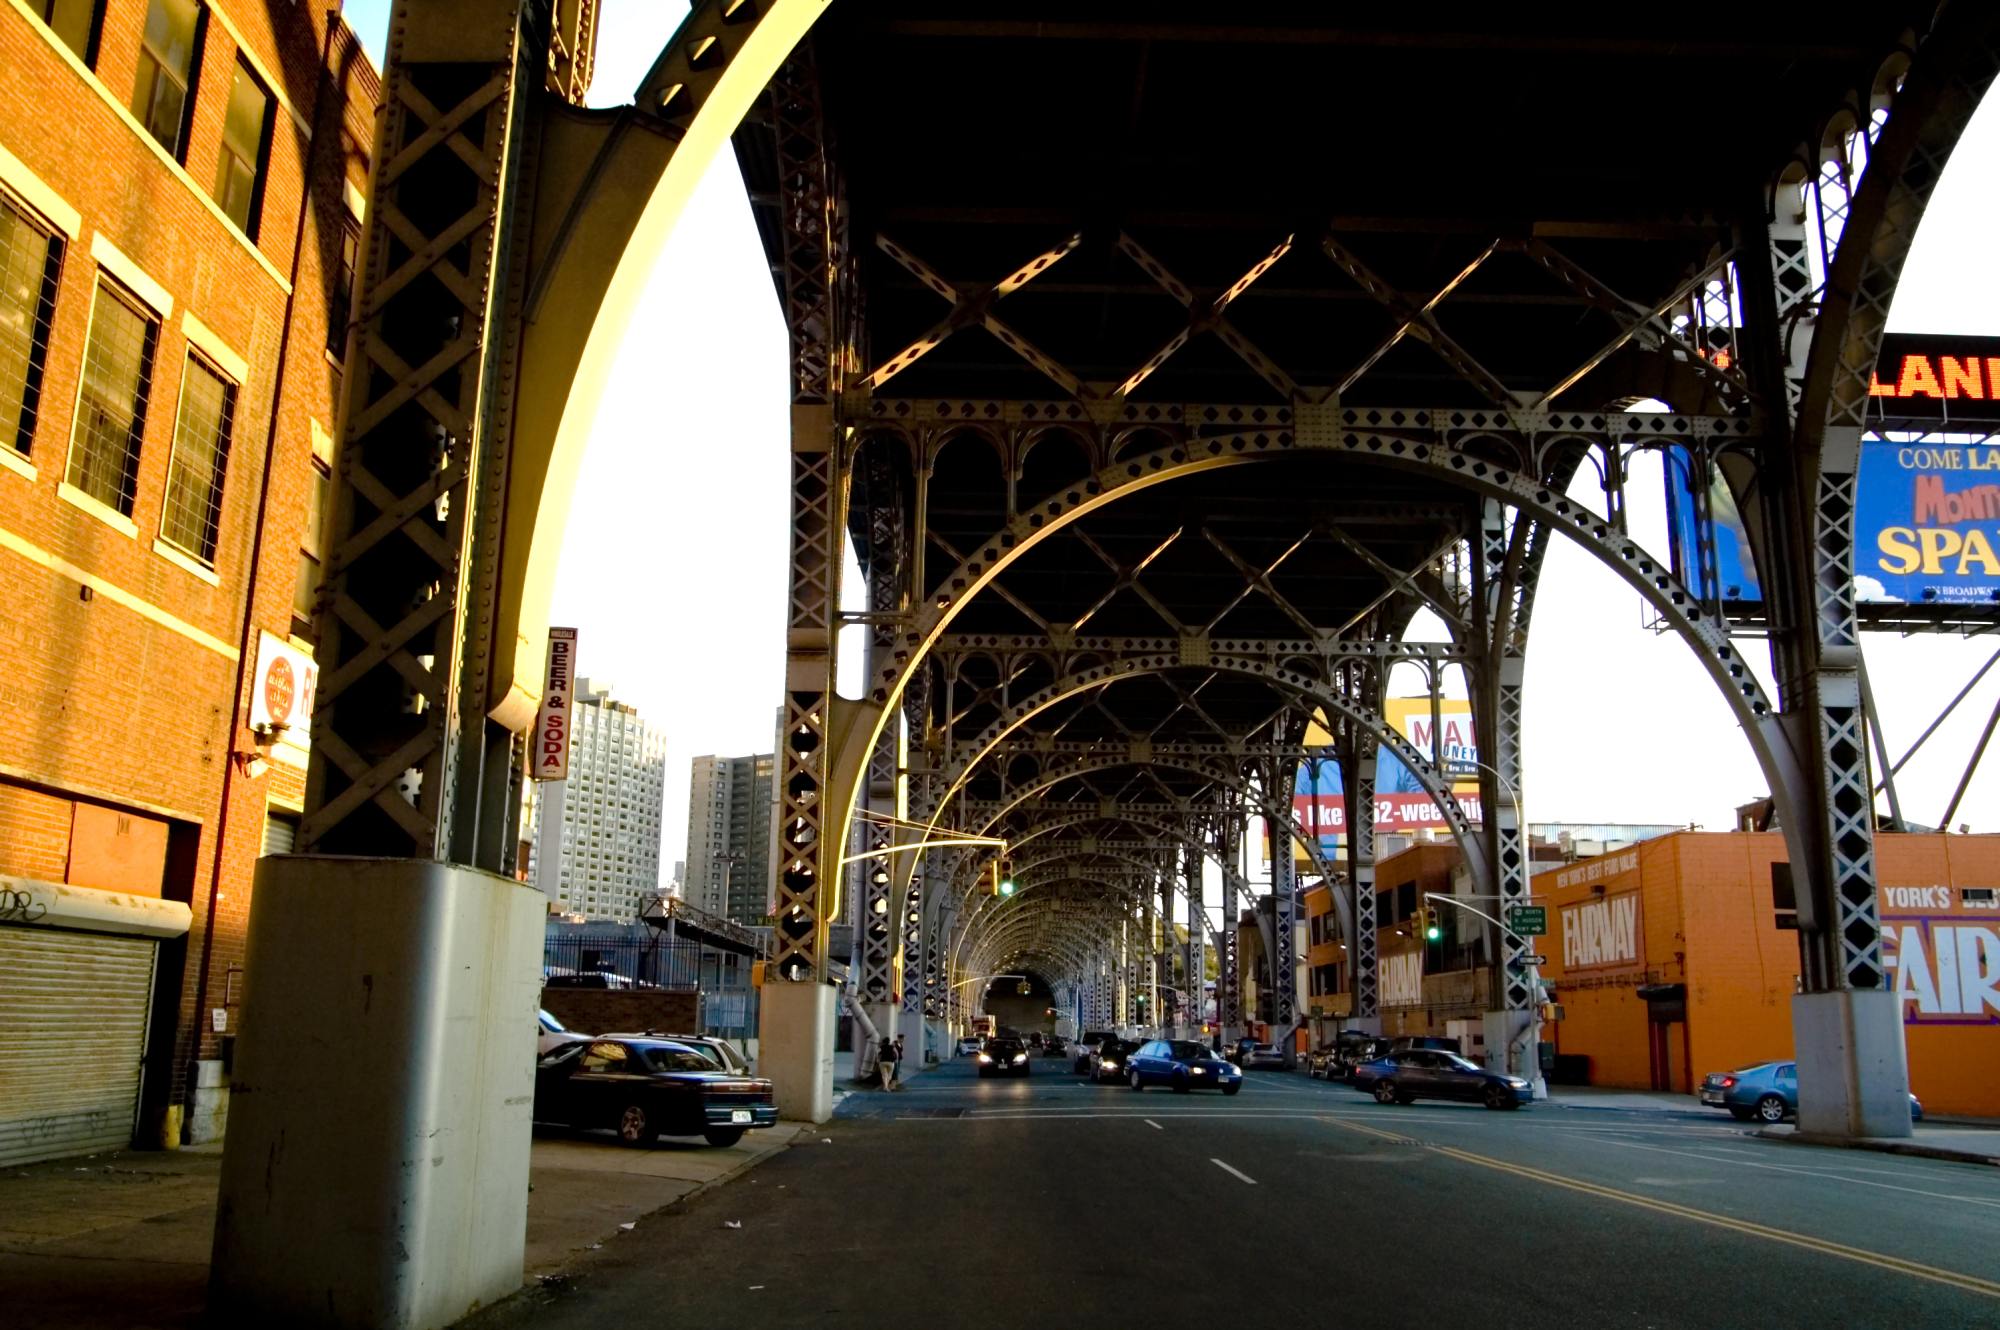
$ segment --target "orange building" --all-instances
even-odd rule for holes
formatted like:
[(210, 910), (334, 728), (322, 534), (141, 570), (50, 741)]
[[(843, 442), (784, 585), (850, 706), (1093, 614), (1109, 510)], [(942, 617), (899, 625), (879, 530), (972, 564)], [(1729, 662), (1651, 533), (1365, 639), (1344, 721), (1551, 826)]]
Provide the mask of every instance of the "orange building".
[[(1547, 908), (1548, 934), (1538, 949), (1564, 1018), (1550, 1028), (1559, 1055), (1585, 1057), (1592, 1084), (1687, 1091), (1705, 1073), (1793, 1055), (1791, 1004), (1799, 970), (1795, 913), (1784, 841), (1779, 833), (1678, 833), (1536, 875), (1533, 895)], [(1882, 834), (1876, 841), (1879, 900), (1892, 979), (1903, 994), (1911, 1086), (1930, 1112), (2000, 1117), (2000, 836)]]

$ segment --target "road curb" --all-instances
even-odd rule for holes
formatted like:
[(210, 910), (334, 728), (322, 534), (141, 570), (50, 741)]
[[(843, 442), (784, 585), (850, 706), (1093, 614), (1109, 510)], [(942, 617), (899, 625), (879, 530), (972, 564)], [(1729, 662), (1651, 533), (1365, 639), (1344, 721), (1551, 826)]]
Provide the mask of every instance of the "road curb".
[(1806, 1144), (1927, 1158), (1992, 1167), (2000, 1167), (2000, 1157), (1976, 1152), (1957, 1150), (1911, 1142), (1849, 1138), (1816, 1133), (1761, 1129), (1747, 1134), (1759, 1139), (1781, 1143)]

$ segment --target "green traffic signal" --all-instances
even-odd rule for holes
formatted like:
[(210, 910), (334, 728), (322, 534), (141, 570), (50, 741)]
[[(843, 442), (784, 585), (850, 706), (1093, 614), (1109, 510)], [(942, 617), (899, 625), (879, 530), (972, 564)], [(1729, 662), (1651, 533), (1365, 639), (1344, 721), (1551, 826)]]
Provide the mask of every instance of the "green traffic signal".
[(998, 891), (1000, 896), (1005, 897), (1011, 897), (1015, 891), (1015, 883), (1010, 879), (1002, 879), (998, 885)]

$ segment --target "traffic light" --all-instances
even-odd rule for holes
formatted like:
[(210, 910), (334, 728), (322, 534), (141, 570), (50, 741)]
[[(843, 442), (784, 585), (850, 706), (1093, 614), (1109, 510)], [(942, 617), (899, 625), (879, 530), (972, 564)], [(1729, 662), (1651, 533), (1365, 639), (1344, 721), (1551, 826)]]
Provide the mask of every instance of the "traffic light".
[(1011, 862), (1006, 860), (997, 860), (994, 869), (994, 894), (999, 897), (1008, 898), (1015, 894), (1016, 884), (1013, 878)]
[(1421, 934), (1426, 941), (1434, 942), (1442, 939), (1442, 929), (1438, 911), (1435, 907), (1420, 907), (1418, 911), (1418, 924)]

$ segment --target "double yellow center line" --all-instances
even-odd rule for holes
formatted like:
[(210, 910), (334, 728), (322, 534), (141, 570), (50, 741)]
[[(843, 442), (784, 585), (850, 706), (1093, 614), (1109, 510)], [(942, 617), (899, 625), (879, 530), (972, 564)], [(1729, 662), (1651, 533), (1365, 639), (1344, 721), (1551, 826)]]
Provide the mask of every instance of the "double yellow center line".
[(1322, 1119), (1330, 1125), (1407, 1145), (1417, 1145), (1457, 1161), (1671, 1216), (1942, 1284), (1989, 1297), (2000, 1298), (2000, 1283), (1788, 1230), (1712, 1213), (1443, 1145), (1415, 1141), (1407, 1136), (1329, 1117)]

